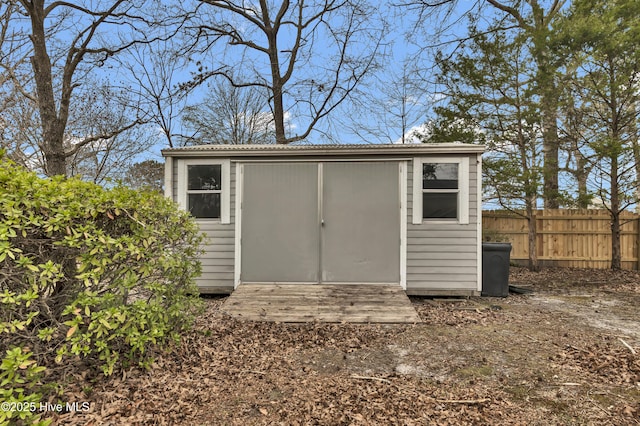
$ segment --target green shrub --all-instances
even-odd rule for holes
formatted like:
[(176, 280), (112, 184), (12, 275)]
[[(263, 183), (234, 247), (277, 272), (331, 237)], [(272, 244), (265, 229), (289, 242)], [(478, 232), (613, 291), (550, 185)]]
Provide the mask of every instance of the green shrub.
[[(23, 169), (0, 157), (0, 348), (6, 356), (2, 363), (24, 351), (41, 365), (47, 353), (54, 352), (58, 362), (69, 356), (78, 356), (101, 367), (106, 375), (123, 363), (149, 364), (153, 348), (178, 338), (181, 332), (190, 326), (200, 306), (194, 279), (200, 271), (198, 258), (202, 238), (194, 221), (174, 203), (155, 192), (142, 192), (120, 187), (108, 189), (73, 178), (44, 179)], [(27, 380), (39, 381), (37, 372)]]
[(31, 359), (32, 353), (26, 348), (14, 347), (7, 351), (0, 366), (0, 401), (2, 401), (2, 409), (0, 409), (0, 424), (16, 423), (21, 420), (29, 424), (39, 424), (46, 425), (51, 421), (41, 421), (39, 412), (41, 397), (36, 388), (40, 383), (40, 377), (45, 368), (37, 365), (35, 361)]

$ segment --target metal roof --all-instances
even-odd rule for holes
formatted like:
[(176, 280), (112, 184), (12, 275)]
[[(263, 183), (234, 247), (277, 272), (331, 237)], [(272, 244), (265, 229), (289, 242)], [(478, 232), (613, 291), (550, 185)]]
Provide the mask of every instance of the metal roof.
[(163, 156), (168, 157), (225, 157), (248, 156), (300, 156), (323, 155), (327, 156), (338, 155), (405, 155), (483, 153), (486, 148), (482, 145), (478, 145), (458, 143), (434, 143), (432, 144), (343, 144), (321, 145), (286, 145), (264, 144), (228, 145), (209, 144), (165, 149), (161, 151)]

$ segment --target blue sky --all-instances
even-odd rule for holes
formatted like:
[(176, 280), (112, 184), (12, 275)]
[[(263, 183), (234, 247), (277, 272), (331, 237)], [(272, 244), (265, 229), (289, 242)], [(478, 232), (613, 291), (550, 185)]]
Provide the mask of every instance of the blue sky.
[[(385, 3), (377, 9), (380, 16), (388, 20), (388, 29), (383, 36), (379, 68), (365, 77), (358, 87), (363, 92), (342, 103), (333, 113), (319, 122), (306, 142), (313, 143), (337, 142), (344, 143), (393, 143), (400, 140), (404, 132), (421, 125), (428, 120), (434, 102), (432, 81), (430, 71), (432, 50), (424, 48), (434, 40), (427, 40), (429, 28), (435, 26), (437, 18), (423, 22), (416, 30), (414, 26), (415, 14), (412, 10), (394, 8)], [(257, 56), (221, 42), (212, 47), (206, 54), (199, 57), (194, 55), (186, 67), (174, 74), (174, 83), (188, 80), (198, 61), (213, 69), (226, 65), (242, 65), (239, 70), (255, 67), (260, 70), (267, 66), (264, 55)], [(322, 38), (316, 41), (317, 46), (308, 62), (294, 71), (294, 78), (313, 80), (326, 76), (328, 57), (322, 56), (330, 50), (322, 47)], [(289, 105), (289, 124), (293, 133), (300, 132), (305, 126), (304, 115)], [(186, 103), (193, 104), (202, 100), (207, 89), (207, 84), (203, 84), (191, 93)], [(111, 68), (107, 73), (109, 79), (130, 79), (120, 70)], [(458, 22), (451, 26), (446, 37), (450, 39), (466, 27)], [(239, 22), (236, 27), (250, 36), (247, 26)], [(463, 4), (460, 8), (461, 12), (452, 18), (452, 23), (457, 21), (467, 5)], [(287, 36), (281, 37), (282, 50), (286, 52)], [(210, 13), (211, 8), (202, 10)]]
[[(359, 29), (363, 35), (369, 28), (373, 37), (381, 27), (381, 20), (386, 20), (386, 29), (382, 32), (381, 45), (376, 53), (379, 59), (378, 68), (364, 77), (358, 87), (359, 93), (353, 95), (317, 124), (307, 141), (311, 143), (335, 142), (342, 143), (396, 143), (404, 133), (428, 120), (434, 100), (430, 65), (433, 51), (425, 47), (435, 43), (433, 30), (443, 22), (440, 15), (423, 21), (416, 27), (417, 11), (413, 9), (393, 7), (386, 2), (372, 2), (371, 20)], [(165, 67), (172, 59), (158, 51), (140, 51), (137, 56), (139, 63), (135, 63), (131, 52), (126, 52), (107, 59), (102, 66), (90, 71), (81, 69), (73, 76), (79, 85), (75, 90), (76, 97), (72, 110), (82, 110), (94, 86), (104, 79), (127, 93), (138, 93), (136, 78), (144, 77), (143, 67), (158, 67), (167, 73), (157, 79), (171, 89), (189, 80), (200, 62), (212, 69), (227, 65), (238, 65), (238, 72), (254, 68), (265, 75), (268, 64), (264, 58), (245, 52), (220, 40), (203, 54), (191, 53), (185, 56), (184, 49), (179, 47), (175, 70)], [(318, 83), (331, 76), (329, 32), (319, 31), (314, 41), (316, 45), (308, 59), (298, 64), (293, 78)], [(65, 18), (65, 31), (56, 31), (50, 45), (50, 54), (60, 65), (66, 54), (64, 50), (56, 51), (55, 46), (68, 46), (78, 29), (88, 25), (87, 15), (71, 14)], [(134, 30), (130, 26), (114, 25), (102, 27), (93, 47), (101, 46), (101, 39), (117, 44), (120, 36), (129, 37)], [(291, 103), (292, 96), (285, 96), (290, 127), (293, 133), (301, 132), (305, 128), (304, 113)], [(476, 3), (460, 2), (459, 14), (450, 18), (452, 23), (441, 42), (464, 30), (465, 25), (457, 20), (464, 11)], [(181, 7), (191, 11), (198, 0), (186, 0), (179, 4), (164, 0), (146, 0), (151, 4), (171, 6), (166, 12), (173, 12)], [(177, 108), (202, 101), (207, 88), (207, 83), (195, 89)], [(167, 146), (166, 138), (158, 137), (158, 143), (141, 156), (159, 158), (159, 150)], [(358, 41), (349, 55), (356, 56), (363, 52), (367, 53), (372, 45)], [(205, 24), (213, 21), (209, 15), (215, 8), (203, 5), (198, 16)], [(247, 25), (240, 21), (233, 21), (234, 28), (248, 37), (252, 36)], [(291, 35), (283, 34), (280, 40), (282, 56), (286, 56)], [(111, 2), (104, 0), (85, 0), (100, 9)], [(157, 126), (146, 131), (150, 138), (161, 134)], [(18, 16), (16, 22), (26, 30), (28, 26), (26, 18)], [(173, 131), (181, 134), (180, 120), (176, 118)], [(136, 29), (138, 38), (145, 32), (144, 26)], [(54, 14), (47, 23), (50, 27), (57, 20)], [(175, 46), (179, 46), (182, 37), (174, 37)], [(55, 11), (68, 12), (70, 8), (60, 7)], [(162, 109), (166, 114), (171, 106), (165, 104)], [(31, 72), (27, 61), (24, 65), (25, 72)]]

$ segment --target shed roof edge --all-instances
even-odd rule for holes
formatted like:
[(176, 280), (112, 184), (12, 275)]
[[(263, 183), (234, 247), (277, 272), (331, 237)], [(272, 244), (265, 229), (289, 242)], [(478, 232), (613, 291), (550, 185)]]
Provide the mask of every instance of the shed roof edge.
[(478, 145), (458, 143), (438, 143), (434, 144), (374, 144), (358, 145), (354, 144), (332, 145), (206, 145), (164, 149), (161, 152), (164, 157), (191, 157), (212, 156), (219, 157), (242, 156), (288, 156), (295, 155), (299, 156), (316, 155), (349, 155), (353, 154), (374, 155), (381, 155), (385, 154), (394, 155), (455, 154), (467, 154), (482, 153), (485, 149), (484, 145)]

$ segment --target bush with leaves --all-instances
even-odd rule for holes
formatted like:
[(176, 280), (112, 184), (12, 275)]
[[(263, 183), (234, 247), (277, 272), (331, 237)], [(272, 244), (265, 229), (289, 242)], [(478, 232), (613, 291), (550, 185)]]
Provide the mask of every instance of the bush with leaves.
[[(81, 359), (101, 368), (106, 375), (123, 365), (148, 365), (155, 349), (176, 339), (190, 326), (200, 307), (194, 279), (200, 271), (199, 257), (202, 238), (194, 221), (174, 203), (156, 192), (142, 192), (120, 187), (108, 189), (73, 178), (44, 179), (13, 164), (0, 154), (0, 348), (3, 357), (1, 375), (4, 401), (33, 401), (35, 397), (30, 393), (42, 379), (41, 365), (51, 364), (53, 356), (58, 364), (66, 358)], [(0, 412), (0, 417), (12, 414)]]

